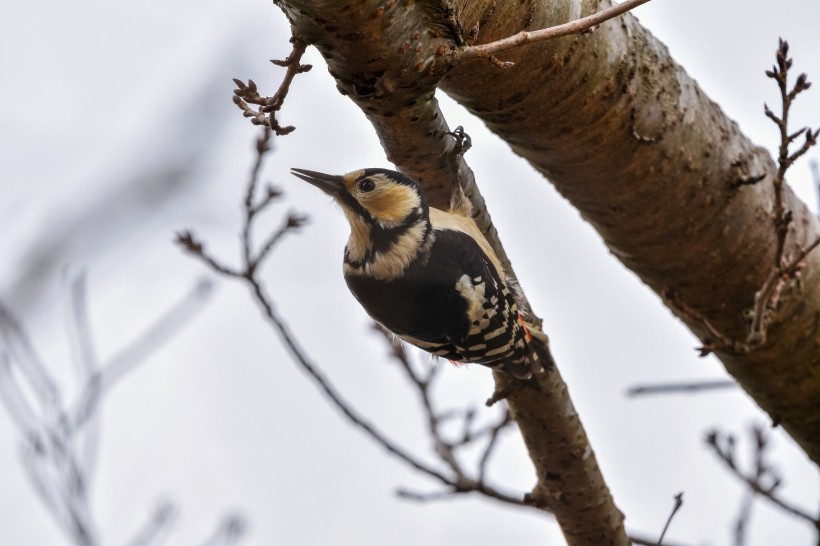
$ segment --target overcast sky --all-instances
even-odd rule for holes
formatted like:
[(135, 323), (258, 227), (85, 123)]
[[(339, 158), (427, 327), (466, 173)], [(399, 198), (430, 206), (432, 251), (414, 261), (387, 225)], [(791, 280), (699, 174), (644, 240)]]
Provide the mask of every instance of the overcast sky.
[[(84, 0), (73, 2), (6, 0), (0, 10), (0, 247), (0, 296), (26, 323), (38, 350), (69, 397), (74, 393), (64, 325), (62, 269), (87, 270), (92, 330), (102, 360), (117, 352), (188, 291), (207, 270), (170, 244), (176, 230), (193, 227), (226, 261), (238, 258), (239, 206), (257, 132), (231, 103), (232, 78), (252, 78), (264, 89), (273, 89), (282, 73), (267, 60), (287, 56), (289, 34), (284, 16), (268, 2), (241, 0), (120, 3)], [(395, 498), (397, 485), (431, 492), (437, 487), (388, 456), (340, 417), (289, 359), (243, 286), (220, 279), (208, 305), (191, 323), (112, 390), (102, 406), (102, 444), (92, 492), (94, 515), (104, 544), (126, 544), (159, 501), (170, 498), (181, 510), (169, 544), (201, 544), (227, 510), (241, 510), (250, 525), (244, 544), (329, 545), (562, 544), (557, 526), (538, 514), (471, 498), (420, 505)], [(594, 231), (538, 174), (446, 96), (439, 96), (450, 126), (463, 125), (475, 143), (467, 157), (528, 297), (540, 315), (604, 473), (630, 529), (653, 535), (661, 530), (676, 492), (685, 491), (685, 504), (669, 535), (684, 544), (732, 544), (732, 524), (744, 491), (703, 445), (704, 432), (713, 426), (742, 435), (744, 455), (749, 425), (769, 422), (742, 390), (630, 401), (623, 393), (630, 384), (725, 377), (717, 360), (696, 358), (696, 341), (647, 288), (609, 254)], [(289, 195), (263, 229), (272, 227), (291, 208), (309, 214), (311, 225), (282, 244), (264, 275), (273, 298), (311, 355), (358, 409), (404, 445), (432, 460), (420, 407), (343, 283), (340, 261), (348, 230), (341, 214), (323, 195), (287, 174), (291, 166), (338, 173), (388, 163), (364, 116), (339, 93), (314, 49), (306, 55), (314, 70), (297, 78), (280, 118), (298, 130), (276, 142), (264, 173)], [(762, 73), (772, 64), (779, 35), (790, 40), (796, 70), (820, 80), (820, 5), (814, 0), (756, 1), (656, 0), (638, 9), (636, 15), (752, 140), (773, 150), (777, 135), (761, 104), (777, 104), (776, 86)], [(32, 490), (19, 463), (19, 432), (0, 410), (0, 532), (6, 545), (68, 545)], [(783, 496), (813, 511), (820, 493), (816, 471), (788, 437), (776, 429), (774, 458), (784, 477)], [(813, 544), (810, 528), (758, 501), (748, 546)], [(507, 432), (489, 475), (512, 491), (528, 491), (535, 478), (517, 433)], [(484, 368), (447, 369), (439, 393), (444, 405), (480, 404), (491, 391), (491, 376)], [(800, 97), (793, 115), (798, 124), (820, 125), (820, 88)], [(807, 160), (792, 169), (788, 182), (817, 210)], [(522, 198), (510, 203), (497, 180), (511, 181)]]

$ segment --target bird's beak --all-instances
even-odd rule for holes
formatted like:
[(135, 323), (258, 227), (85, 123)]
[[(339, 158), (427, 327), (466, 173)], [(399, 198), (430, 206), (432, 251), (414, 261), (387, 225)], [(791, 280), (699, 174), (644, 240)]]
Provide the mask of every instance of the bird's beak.
[(303, 169), (291, 168), (291, 174), (311, 184), (326, 193), (334, 197), (338, 196), (346, 189), (343, 177), (336, 175), (331, 175)]

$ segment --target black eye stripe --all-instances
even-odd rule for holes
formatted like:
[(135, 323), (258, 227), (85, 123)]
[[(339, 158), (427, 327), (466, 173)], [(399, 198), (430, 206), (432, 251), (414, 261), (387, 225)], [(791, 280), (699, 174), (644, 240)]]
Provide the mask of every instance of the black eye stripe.
[(375, 187), (375, 182), (371, 179), (367, 178), (359, 182), (359, 190), (363, 192), (368, 192), (372, 191)]

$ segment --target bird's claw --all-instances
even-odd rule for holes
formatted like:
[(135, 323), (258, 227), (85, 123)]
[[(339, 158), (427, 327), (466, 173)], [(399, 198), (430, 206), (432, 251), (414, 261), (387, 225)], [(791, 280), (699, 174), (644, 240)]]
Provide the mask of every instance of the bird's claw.
[(456, 140), (454, 150), (457, 155), (462, 155), (470, 149), (472, 145), (471, 138), (464, 130), (463, 126), (458, 126), (453, 131), (444, 133), (451, 136)]

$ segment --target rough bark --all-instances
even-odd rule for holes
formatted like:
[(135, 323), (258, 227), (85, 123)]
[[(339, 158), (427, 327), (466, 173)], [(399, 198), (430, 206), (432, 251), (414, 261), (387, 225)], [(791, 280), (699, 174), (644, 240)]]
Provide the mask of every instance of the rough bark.
[[(672, 288), (683, 303), (707, 318), (719, 330), (735, 339), (744, 339), (747, 326), (743, 316), (772, 266), (776, 239), (772, 222), (774, 162), (766, 151), (753, 145), (669, 55), (667, 49), (630, 15), (603, 25), (594, 33), (527, 46), (501, 56), (516, 65), (502, 74), (489, 62), (464, 63), (450, 71), (441, 86), (543, 173), (601, 234), (611, 252), (658, 294)], [(802, 284), (787, 289), (765, 345), (748, 354), (717, 353), (727, 370), (771, 417), (788, 431), (816, 464), (820, 457), (820, 253), (813, 252), (802, 272)], [(465, 27), (481, 20), (479, 42), (492, 41), (528, 28), (546, 27), (597, 11), (609, 2), (530, 2), (531, 10), (513, 3), (461, 2), (457, 17)], [(786, 207), (794, 213), (786, 251), (792, 254), (820, 234), (820, 221), (787, 189)], [(682, 315), (674, 304), (667, 304), (702, 338), (708, 336), (701, 324)], [(758, 185), (735, 187), (740, 178), (766, 174)]]
[[(472, 199), (480, 226), (509, 267), (469, 168), (453, 150), (453, 139), (432, 95), (438, 85), (478, 116), (517, 152), (541, 171), (599, 232), (614, 254), (659, 294), (672, 288), (681, 300), (729, 336), (743, 338), (746, 326), (743, 318), (770, 267), (775, 245), (770, 180), (776, 169), (768, 153), (752, 145), (669, 56), (665, 48), (629, 15), (601, 26), (596, 32), (523, 47), (500, 55), (516, 65), (503, 71), (483, 59), (459, 64), (458, 49), (479, 21), (478, 43), (557, 24), (603, 9), (609, 2), (570, 0), (496, 2), (491, 0), (326, 2), (278, 0), (297, 36), (315, 45), (325, 58), (339, 90), (350, 97), (372, 122), (390, 159), (399, 169), (422, 181), (432, 205), (446, 208), (453, 182), (458, 180)], [(554, 511), (570, 544), (625, 544), (622, 518), (607, 491), (586, 438), (558, 374), (542, 380), (542, 387), (562, 397), (546, 402), (525, 389), (517, 389), (498, 376), (499, 387), (510, 389), (509, 401), (528, 446), (539, 477), (533, 499)], [(820, 461), (820, 293), (818, 252), (808, 258), (801, 285), (787, 291), (766, 345), (747, 355), (718, 354), (731, 374), (772, 418), (783, 426), (816, 462)], [(820, 232), (818, 220), (788, 191), (786, 202), (794, 215), (788, 248), (792, 252)], [(755, 186), (733, 187), (738, 178), (763, 173), (769, 178)], [(704, 335), (702, 325), (683, 317), (695, 334)]]

